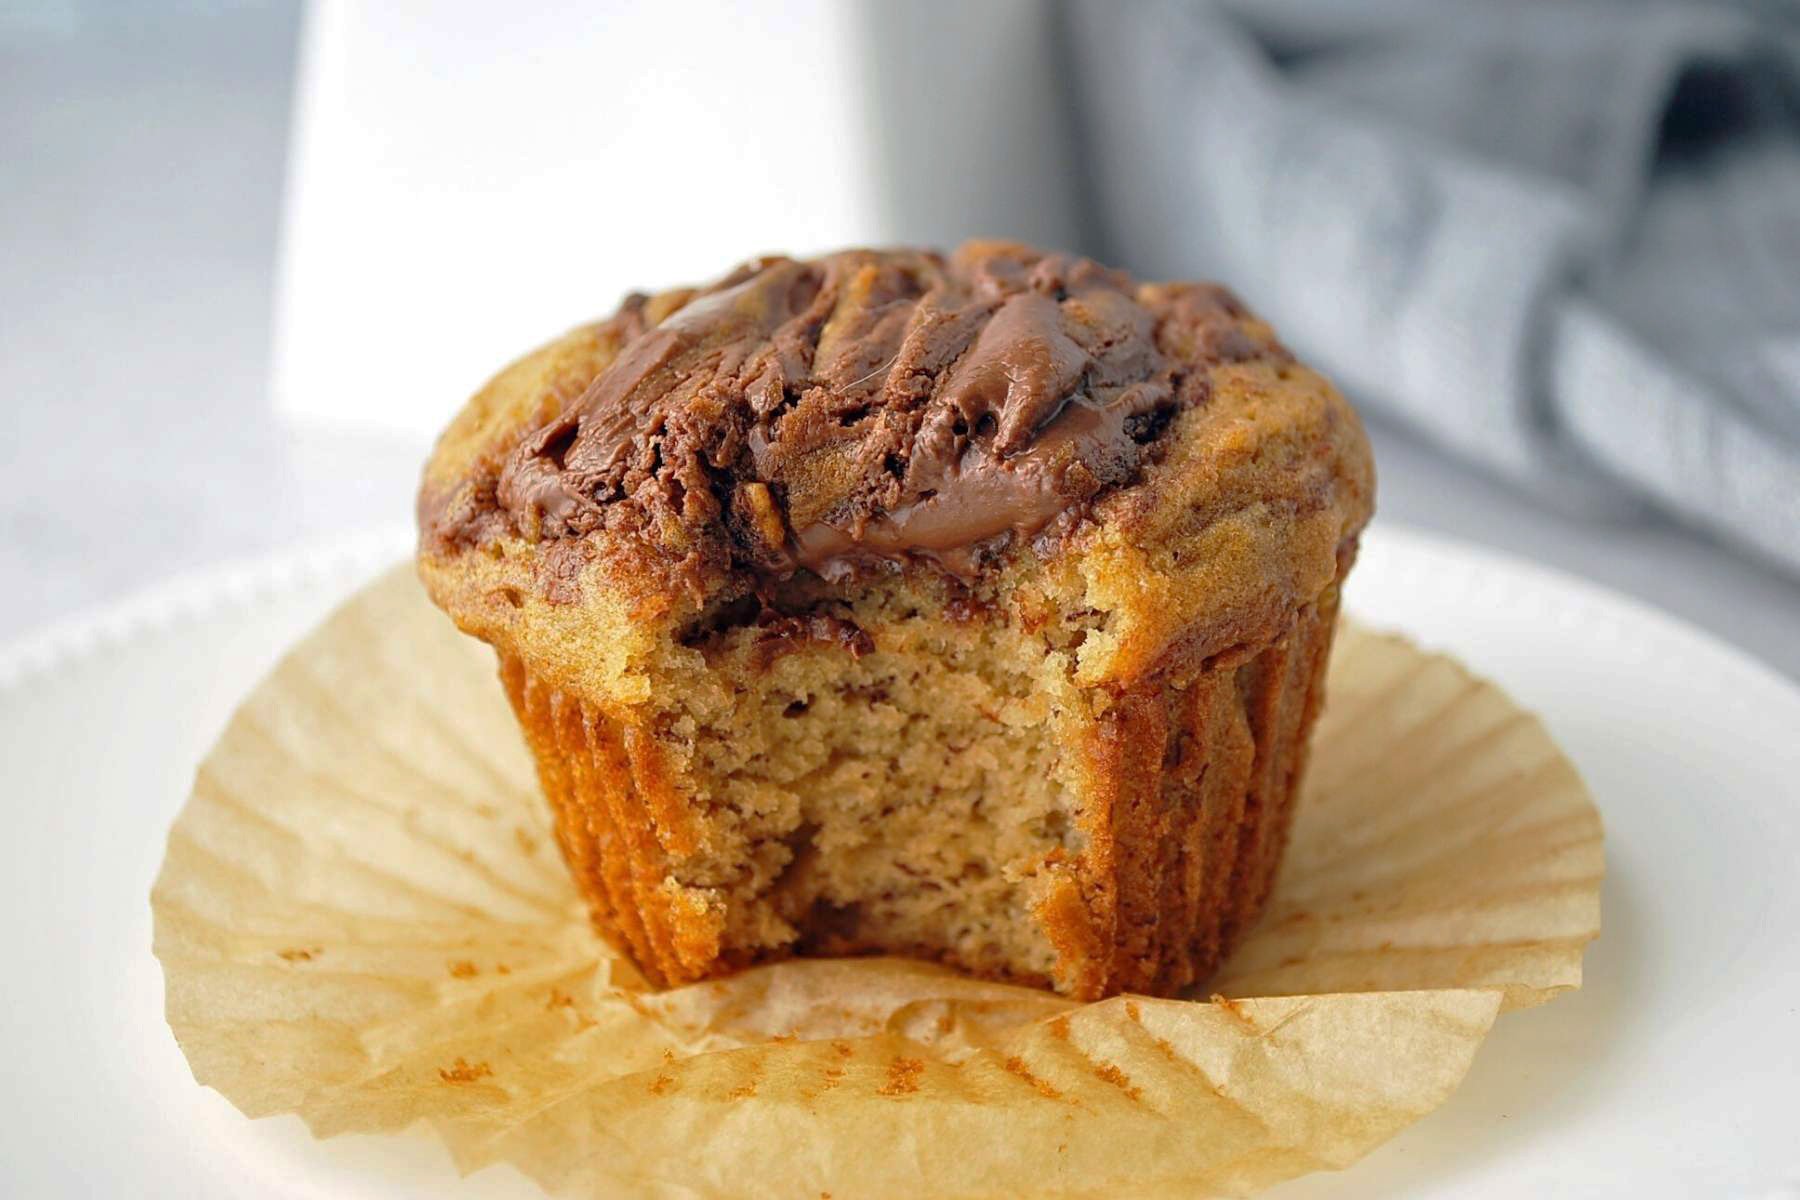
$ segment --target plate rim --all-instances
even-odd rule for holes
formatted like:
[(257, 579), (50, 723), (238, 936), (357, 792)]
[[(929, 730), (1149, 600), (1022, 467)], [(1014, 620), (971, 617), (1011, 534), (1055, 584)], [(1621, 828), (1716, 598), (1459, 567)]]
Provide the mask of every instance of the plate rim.
[(92, 603), (0, 643), (0, 700), (47, 673), (87, 661), (105, 650), (247, 608), (292, 590), (331, 578), (373, 572), (410, 553), (414, 538), (411, 525), (393, 520), (323, 540), (309, 541), (181, 572), (139, 587), (116, 599)]
[[(410, 522), (387, 521), (346, 535), (230, 560), (143, 586), (120, 598), (88, 606), (0, 644), (0, 700), (42, 674), (88, 661), (104, 650), (246, 608), (302, 586), (345, 575), (370, 575), (411, 554), (415, 535)], [(1391, 550), (1454, 565), (1459, 572), (1510, 576), (1538, 595), (1559, 597), (1559, 608), (1575, 607), (1618, 635), (1676, 645), (1688, 657), (1703, 657), (1738, 674), (1744, 682), (1784, 704), (1800, 705), (1800, 683), (1745, 649), (1653, 603), (1563, 569), (1476, 542), (1399, 523), (1377, 523), (1364, 533), (1364, 557), (1385, 557)], [(1380, 614), (1356, 613), (1364, 623), (1381, 628)], [(1355, 614), (1354, 589), (1348, 608)]]

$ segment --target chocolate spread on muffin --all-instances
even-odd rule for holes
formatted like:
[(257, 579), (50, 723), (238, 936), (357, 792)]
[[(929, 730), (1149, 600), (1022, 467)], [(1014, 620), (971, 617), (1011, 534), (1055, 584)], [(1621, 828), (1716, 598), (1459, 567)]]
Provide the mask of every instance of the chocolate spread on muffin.
[(772, 257), (747, 264), (709, 288), (660, 299), (667, 315), (652, 323), (649, 297), (633, 295), (610, 322), (623, 345), (574, 403), (524, 437), (499, 468), (484, 506), (429, 515), (428, 525), (447, 541), (503, 526), (532, 541), (636, 530), (663, 544), (669, 522), (731, 564), (783, 576), (804, 567), (825, 578), (922, 561), (967, 578), (993, 553), (1066, 528), (1098, 494), (1133, 479), (1177, 410), (1206, 402), (1209, 364), (1286, 355), (1277, 343), (1254, 340), (1239, 327), (1243, 309), (1226, 290), (1210, 285), (1144, 285), (1092, 261), (1003, 243), (975, 243), (948, 258), (922, 251), (850, 251), (808, 261)]
[(558, 844), (596, 924), (656, 984), (679, 984), (792, 954), (904, 953), (1089, 999), (1120, 992), (1174, 995), (1205, 980), (1258, 915), (1273, 885), (1319, 704), (1340, 592), (1375, 495), (1368, 444), (1355, 414), (1326, 380), (1285, 354), (1267, 325), (1215, 285), (1142, 283), (1089, 261), (1002, 243), (973, 243), (946, 257), (922, 251), (850, 251), (813, 260), (759, 259), (709, 287), (633, 297), (612, 318), (573, 330), (505, 367), (463, 407), (440, 439), (422, 478), (420, 576), (462, 629), (490, 643), (555, 818)]

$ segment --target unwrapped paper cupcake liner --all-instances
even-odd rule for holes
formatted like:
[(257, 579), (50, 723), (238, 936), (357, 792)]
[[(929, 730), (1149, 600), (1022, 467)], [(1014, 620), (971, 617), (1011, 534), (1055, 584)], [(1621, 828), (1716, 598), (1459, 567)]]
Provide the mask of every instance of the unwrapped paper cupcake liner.
[(1582, 949), (1599, 931), (1602, 825), (1578, 776), (1535, 719), (1448, 659), (1349, 624), (1340, 631), (1289, 850), (1264, 916), (1199, 999), (1118, 998), (1088, 1005), (903, 959), (797, 960), (667, 991), (651, 990), (627, 958), (595, 936), (553, 840), (550, 816), (486, 648), (456, 633), (403, 567), (367, 588), (295, 649), (242, 706), (199, 771), (153, 893), (156, 953), (165, 967), (168, 1020), (197, 1078), (252, 1116), (297, 1112), (319, 1136), (432, 1126), (463, 1170), (510, 1161), (554, 1194), (574, 1196), (923, 1196), (1245, 1194), (1312, 1170), (1345, 1167), (1444, 1101), (1459, 1083), (1496, 1015), (1579, 986)]

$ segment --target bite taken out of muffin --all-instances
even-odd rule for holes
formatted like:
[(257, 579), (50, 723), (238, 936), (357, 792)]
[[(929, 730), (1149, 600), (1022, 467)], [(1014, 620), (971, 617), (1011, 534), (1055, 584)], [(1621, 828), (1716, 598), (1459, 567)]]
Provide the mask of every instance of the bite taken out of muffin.
[(1088, 260), (984, 241), (951, 253), (855, 250), (809, 260), (757, 259), (707, 286), (629, 297), (614, 315), (548, 343), (500, 372), (453, 420), (428, 463), (420, 496), (420, 571), (433, 598), (464, 630), (490, 643), (553, 810), (559, 844), (597, 925), (657, 984), (679, 984), (792, 954), (903, 953), (1088, 999), (1124, 991), (1168, 995), (1202, 982), (1256, 917), (1274, 881), (1319, 704), (1341, 586), (1373, 504), (1368, 442), (1350, 405), (1220, 286), (1140, 282)]

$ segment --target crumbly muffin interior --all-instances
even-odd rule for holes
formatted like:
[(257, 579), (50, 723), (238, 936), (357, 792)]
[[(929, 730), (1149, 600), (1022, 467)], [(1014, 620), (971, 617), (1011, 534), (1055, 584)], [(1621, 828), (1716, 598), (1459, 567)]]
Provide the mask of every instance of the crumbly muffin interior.
[(516, 362), (473, 398), (442, 438), (420, 486), (421, 571), (434, 597), (465, 630), (492, 643), (556, 817), (557, 837), (600, 930), (627, 948), (655, 983), (680, 984), (790, 952), (884, 951), (950, 961), (981, 974), (1050, 983), (1071, 996), (1181, 989), (1210, 971), (1268, 894), (1319, 693), (1337, 591), (1373, 501), (1368, 445), (1352, 410), (1228, 292), (1211, 284), (1143, 283), (1089, 261), (1005, 243), (971, 243), (952, 253), (854, 250), (810, 260), (760, 259), (705, 287), (629, 297), (619, 311)]
[(1082, 634), (1075, 621), (1027, 632), (967, 599), (965, 620), (944, 620), (941, 599), (898, 577), (837, 599), (815, 584), (798, 583), (763, 601), (754, 598), (714, 609), (670, 653), (680, 684), (665, 691), (659, 740), (678, 754), (716, 833), (703, 852), (672, 863), (672, 883), (717, 892), (729, 915), (723, 943), (744, 952), (880, 950), (943, 959), (986, 974), (1050, 980), (1055, 955), (1034, 912), (1043, 864), (1081, 853), (1084, 840), (1076, 819), (1077, 782), (1064, 751), (1071, 706), (1084, 703), (1069, 685), (1070, 647)]

